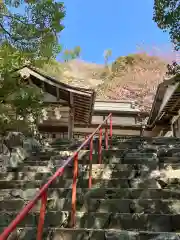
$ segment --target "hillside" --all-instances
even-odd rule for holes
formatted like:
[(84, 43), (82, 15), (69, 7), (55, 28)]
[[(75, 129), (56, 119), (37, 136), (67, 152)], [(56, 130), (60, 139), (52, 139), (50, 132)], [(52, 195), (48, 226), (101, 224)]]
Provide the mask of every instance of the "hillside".
[(139, 106), (141, 110), (149, 111), (151, 107), (156, 90), (158, 84), (162, 81), (167, 69), (166, 68), (167, 63), (157, 57), (149, 56), (145, 54), (136, 54), (130, 56), (118, 58), (111, 66), (111, 71), (110, 76), (108, 76), (98, 90), (98, 98), (102, 99), (102, 98), (118, 100), (117, 99), (127, 100), (132, 100), (136, 101)]
[(166, 62), (161, 59), (157, 57), (149, 56), (146, 54), (135, 54), (124, 57), (120, 57), (114, 62), (109, 66), (105, 68), (105, 66), (92, 63), (88, 63), (80, 60), (73, 60), (67, 63), (56, 63), (52, 65), (54, 66), (45, 65), (43, 70), (60, 80), (75, 86), (90, 88), (96, 89), (98, 99), (125, 100), (134, 100), (139, 106), (141, 110), (149, 111), (156, 91), (157, 85), (162, 81), (166, 71)]

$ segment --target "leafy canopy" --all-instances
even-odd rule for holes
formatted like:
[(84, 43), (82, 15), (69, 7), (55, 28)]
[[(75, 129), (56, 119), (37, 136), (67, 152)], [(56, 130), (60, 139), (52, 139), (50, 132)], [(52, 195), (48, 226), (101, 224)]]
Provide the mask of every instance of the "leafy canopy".
[(180, 0), (154, 0), (154, 13), (153, 20), (157, 23), (158, 27), (165, 31), (169, 31), (171, 39), (174, 44), (176, 50), (180, 50)]
[(81, 49), (80, 46), (75, 46), (74, 48), (69, 50), (67, 49), (66, 48), (63, 52), (63, 56), (62, 56), (65, 62), (67, 62), (73, 59), (79, 58), (81, 53)]
[[(28, 122), (30, 114), (35, 117), (40, 113), (42, 94), (40, 90), (36, 88), (27, 86), (25, 82), (20, 79), (17, 73), (14, 73), (14, 70), (21, 67), (25, 64), (31, 64), (37, 67), (41, 66), (49, 61), (52, 61), (61, 50), (61, 47), (58, 42), (59, 34), (63, 29), (62, 21), (65, 15), (64, 4), (53, 0), (28, 0), (24, 1), (20, 0), (5, 0), (0, 2), (0, 132), (5, 131), (12, 126), (17, 125), (17, 119), (23, 117), (24, 122)], [(11, 114), (12, 110), (16, 113), (16, 118)]]
[(0, 7), (0, 43), (7, 41), (10, 45), (14, 47), (20, 51), (26, 53), (26, 58), (28, 55), (30, 59), (48, 58), (55, 57), (59, 51), (60, 47), (58, 43), (58, 35), (63, 29), (62, 20), (65, 15), (64, 4), (53, 0), (43, 0), (39, 1), (33, 0), (29, 0), (25, 1), (21, 0), (4, 0)]

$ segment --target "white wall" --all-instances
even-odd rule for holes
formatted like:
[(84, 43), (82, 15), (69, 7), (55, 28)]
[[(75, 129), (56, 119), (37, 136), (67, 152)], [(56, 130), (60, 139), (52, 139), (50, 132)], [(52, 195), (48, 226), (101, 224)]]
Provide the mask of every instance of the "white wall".
[[(140, 135), (140, 131), (138, 130), (132, 130), (128, 129), (130, 130), (118, 129), (113, 129), (113, 135), (133, 135), (138, 136)], [(96, 129), (94, 128), (79, 128), (75, 127), (74, 129), (74, 133), (83, 133), (90, 134)], [(105, 131), (104, 129), (103, 132)]]
[(42, 125), (42, 123), (47, 124), (54, 125), (52, 126), (59, 125), (63, 125), (67, 126), (68, 125), (69, 107), (60, 106), (60, 104), (57, 108), (57, 105), (53, 105), (55, 106), (49, 106), (44, 108), (43, 111), (43, 117), (40, 118), (39, 121)]
[(135, 125), (135, 117), (112, 117), (112, 121), (113, 125)]
[[(135, 117), (131, 116), (133, 117), (116, 116), (112, 116), (112, 121), (113, 125), (134, 125), (136, 124)], [(104, 116), (93, 116), (92, 119), (92, 124), (100, 124), (102, 123), (104, 118), (102, 117)], [(109, 119), (108, 122), (109, 124)]]
[[(130, 102), (123, 101), (125, 102), (118, 101), (120, 102), (112, 101), (113, 102), (109, 101), (106, 102), (96, 101), (94, 105), (94, 109), (95, 111), (110, 110), (117, 111), (130, 110), (128, 111), (132, 110), (132, 108), (133, 102), (129, 101)], [(137, 112), (137, 109), (136, 110)]]

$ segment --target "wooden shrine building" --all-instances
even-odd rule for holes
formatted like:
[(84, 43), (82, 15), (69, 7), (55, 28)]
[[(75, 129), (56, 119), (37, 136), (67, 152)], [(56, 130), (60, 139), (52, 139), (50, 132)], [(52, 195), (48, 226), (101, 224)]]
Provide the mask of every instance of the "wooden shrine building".
[(18, 70), (22, 78), (26, 81), (31, 85), (42, 89), (44, 93), (44, 114), (43, 118), (39, 119), (39, 124), (38, 126), (40, 131), (48, 133), (49, 132), (53, 133), (66, 134), (69, 139), (73, 137), (74, 124), (90, 124), (92, 119), (92, 115), (95, 99), (95, 91), (93, 90), (86, 89), (70, 86), (55, 79), (32, 67), (26, 66)]

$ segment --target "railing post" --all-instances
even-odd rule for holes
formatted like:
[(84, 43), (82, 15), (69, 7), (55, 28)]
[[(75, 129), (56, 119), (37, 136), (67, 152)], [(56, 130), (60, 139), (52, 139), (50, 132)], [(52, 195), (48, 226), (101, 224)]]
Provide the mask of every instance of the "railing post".
[(99, 164), (103, 163), (102, 162), (102, 128), (100, 128), (99, 131), (99, 141), (98, 150), (98, 154)]
[(47, 198), (47, 192), (46, 192), (42, 195), (41, 200), (41, 205), (39, 219), (38, 225), (37, 236), (37, 240), (42, 240), (43, 230), (44, 223), (46, 210)]
[(90, 147), (89, 162), (89, 184), (88, 185), (90, 189), (92, 186), (92, 162), (93, 158), (92, 160), (93, 154), (93, 136), (90, 141)]
[[(88, 137), (89, 136), (85, 135), (85, 142), (86, 140)], [(84, 146), (83, 148), (85, 151), (86, 147), (86, 146)]]
[(105, 148), (107, 151), (108, 147), (108, 121), (106, 121), (105, 125), (106, 123), (105, 130)]
[(112, 113), (110, 116), (110, 145), (112, 149)]
[(77, 183), (78, 169), (78, 153), (76, 153), (74, 159), (74, 163), (73, 178), (72, 193), (72, 203), (71, 218), (71, 226), (74, 227), (76, 223), (76, 187)]

